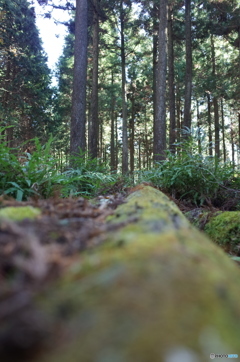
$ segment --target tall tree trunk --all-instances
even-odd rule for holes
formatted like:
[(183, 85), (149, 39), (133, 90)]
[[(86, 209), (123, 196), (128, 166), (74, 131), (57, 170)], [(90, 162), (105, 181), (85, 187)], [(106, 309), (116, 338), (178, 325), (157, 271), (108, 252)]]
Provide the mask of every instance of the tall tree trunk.
[(191, 127), (191, 108), (192, 86), (192, 55), (191, 34), (191, 0), (185, 0), (185, 39), (186, 59), (186, 63), (185, 84), (185, 93), (184, 114), (184, 120), (183, 125), (188, 128), (190, 129)]
[(160, 0), (160, 7), (159, 40), (159, 46), (158, 69), (157, 79), (156, 100), (156, 118), (154, 124), (154, 143), (153, 147), (154, 151), (154, 161), (160, 161), (166, 158), (165, 152), (166, 148), (166, 83), (167, 61), (167, 4), (167, 0)]
[(104, 149), (103, 138), (103, 122), (100, 122), (99, 129), (99, 154), (100, 158), (103, 158), (103, 152), (104, 154), (103, 147)]
[[(88, 136), (87, 139), (87, 147), (89, 151), (90, 149), (90, 133), (91, 125), (90, 127), (91, 117), (91, 91), (90, 87), (87, 87), (86, 92), (86, 117), (87, 127), (86, 131)], [(87, 77), (87, 79), (90, 78), (90, 74), (92, 71), (90, 72), (88, 68)]]
[(211, 156), (213, 155), (212, 148), (213, 147), (212, 142), (212, 135), (211, 122), (212, 124), (211, 119), (211, 100), (210, 95), (211, 94), (207, 93), (207, 112), (208, 126), (208, 130), (209, 146), (209, 155)]
[[(215, 94), (213, 98), (214, 114), (215, 136), (215, 155), (218, 160), (220, 157), (220, 145), (219, 132), (220, 128), (219, 123), (219, 112), (218, 101), (216, 96)], [(212, 74), (214, 82), (214, 92), (216, 92), (216, 74), (215, 55), (215, 49), (213, 35), (211, 35), (211, 47), (212, 67)]]
[(111, 94), (111, 135), (110, 150), (111, 156), (110, 161), (111, 169), (112, 171), (116, 170), (116, 162), (115, 151), (116, 153), (115, 146), (115, 119), (114, 115), (115, 101), (115, 97), (113, 89), (114, 81), (114, 74), (112, 69), (111, 80), (112, 91)]
[(218, 101), (216, 97), (214, 95), (213, 99), (214, 111), (214, 116), (215, 134), (215, 155), (219, 160), (220, 156), (220, 146), (219, 129), (220, 129), (219, 122), (219, 110)]
[(94, 0), (93, 3), (94, 7), (93, 24), (93, 59), (92, 82), (91, 106), (89, 137), (89, 153), (92, 158), (97, 158), (98, 154), (99, 129), (98, 110), (98, 74), (99, 52), (99, 25), (98, 4), (98, 0)]
[(115, 120), (116, 118), (115, 127), (115, 157), (116, 167), (116, 171), (118, 168), (119, 158), (118, 149), (119, 151), (118, 142), (118, 124), (117, 119), (118, 115), (119, 114), (115, 113)]
[(202, 152), (201, 136), (201, 132), (200, 125), (201, 127), (200, 120), (200, 116), (199, 107), (198, 100), (196, 101), (197, 115), (197, 120), (198, 136), (198, 151), (200, 155)]
[(9, 148), (13, 148), (15, 146), (14, 143), (13, 127), (10, 127), (6, 129), (6, 133), (7, 145)]
[(70, 154), (75, 155), (79, 154), (79, 149), (85, 152), (86, 144), (86, 138), (85, 134), (86, 126), (86, 87), (87, 65), (87, 27), (88, 7), (87, 0), (76, 0), (75, 32), (74, 62), (73, 90), (72, 97), (71, 131), (70, 144)]
[(175, 106), (175, 99), (174, 78), (174, 55), (173, 38), (173, 34), (172, 5), (169, 5), (168, 8), (168, 68), (169, 72), (168, 74), (169, 96), (169, 100), (170, 122), (169, 144), (170, 151), (174, 154), (175, 154), (175, 148), (174, 144), (176, 139), (176, 133), (175, 129), (176, 127)]
[[(180, 131), (181, 127), (181, 100), (179, 87), (177, 84), (176, 91), (176, 96), (177, 100), (176, 105), (177, 121), (177, 142), (178, 144), (181, 140), (181, 135)], [(179, 148), (178, 149), (179, 151)]]
[(135, 118), (135, 94), (133, 90), (131, 101), (132, 105), (131, 115), (130, 126), (131, 130), (130, 145), (130, 170), (133, 175), (134, 169), (134, 142), (135, 126), (135, 122), (134, 124)]
[(140, 171), (141, 169), (141, 140), (139, 135), (138, 146), (138, 167)]
[(120, 24), (121, 46), (121, 57), (122, 79), (122, 173), (125, 174), (128, 172), (128, 146), (127, 125), (127, 108), (126, 87), (126, 69), (125, 48), (124, 27), (125, 16), (125, 12), (123, 6), (123, 0), (121, 0), (120, 17)]
[[(3, 119), (1, 119), (1, 123), (0, 126), (3, 127), (11, 125), (10, 123), (9, 125), (7, 118), (7, 114), (9, 106), (9, 94), (10, 96), (9, 88), (11, 84), (11, 64), (10, 57), (8, 54), (6, 61), (6, 71), (4, 83), (4, 87), (5, 91), (4, 90), (3, 96), (1, 101), (2, 105), (1, 107), (3, 111)], [(1, 139), (3, 142), (8, 139), (8, 129), (5, 129), (1, 134)]]
[(231, 142), (232, 156), (232, 163), (234, 169), (235, 167), (235, 157), (234, 142), (234, 135), (233, 122), (231, 118), (230, 131)]
[(152, 84), (153, 90), (153, 119), (155, 123), (156, 113), (156, 84), (157, 72), (157, 68), (158, 60), (157, 62), (158, 44), (158, 28), (156, 19), (157, 9), (156, 5), (153, 1), (153, 40), (152, 38), (153, 44), (153, 86)]
[(149, 147), (147, 126), (147, 117), (146, 106), (145, 108), (144, 125), (145, 138), (144, 142), (145, 140), (145, 150), (144, 155), (146, 155), (146, 168), (149, 169)]
[(225, 136), (225, 126), (224, 113), (223, 104), (223, 100), (221, 97), (221, 111), (222, 127), (223, 143), (223, 150), (224, 162), (226, 162), (226, 151)]
[[(238, 146), (240, 149), (240, 111), (238, 114)], [(240, 37), (239, 38), (240, 40)]]

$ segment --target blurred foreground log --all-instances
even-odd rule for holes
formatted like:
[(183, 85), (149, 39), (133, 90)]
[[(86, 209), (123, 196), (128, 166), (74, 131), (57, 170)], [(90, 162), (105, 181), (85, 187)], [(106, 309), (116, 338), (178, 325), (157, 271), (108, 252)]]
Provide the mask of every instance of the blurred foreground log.
[(224, 252), (210, 241), (201, 233), (192, 227), (176, 206), (167, 197), (157, 190), (148, 186), (141, 186), (129, 195), (125, 203), (119, 206), (109, 220), (113, 229), (102, 246), (82, 254), (80, 261), (67, 271), (66, 275), (41, 296), (36, 298), (36, 308), (42, 316), (41, 321), (46, 321), (46, 340), (44, 352), (33, 359), (38, 362), (200, 362), (210, 361), (210, 353), (223, 354), (240, 353), (240, 271)]

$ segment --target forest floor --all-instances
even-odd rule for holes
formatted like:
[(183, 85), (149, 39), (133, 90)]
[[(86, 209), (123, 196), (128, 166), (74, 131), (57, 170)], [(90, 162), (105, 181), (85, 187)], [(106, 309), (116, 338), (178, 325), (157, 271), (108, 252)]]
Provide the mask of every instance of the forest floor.
[[(58, 277), (63, 271), (68, 266), (78, 258), (81, 251), (95, 247), (103, 242), (106, 233), (110, 227), (106, 221), (107, 216), (111, 214), (116, 207), (123, 202), (129, 191), (128, 190), (105, 196), (99, 196), (92, 200), (87, 200), (83, 198), (56, 198), (32, 200), (24, 202), (19, 202), (12, 199), (0, 199), (0, 203), (2, 207), (13, 206), (32, 206), (41, 209), (41, 216), (34, 220), (26, 219), (17, 223), (5, 220), (0, 220), (0, 283), (8, 282), (6, 285), (11, 286), (12, 291), (17, 290), (25, 285), (34, 285), (39, 282), (43, 283)], [(195, 209), (197, 206), (174, 199), (170, 197), (177, 205), (183, 213)], [(4, 309), (1, 304), (6, 299), (3, 292), (0, 288), (0, 320)], [(8, 297), (8, 288), (6, 288), (6, 297)], [(206, 207), (207, 211), (211, 208)]]
[[(34, 295), (46, 287), (53, 281), (59, 278), (71, 264), (81, 259), (81, 251), (95, 247), (104, 242), (105, 236), (110, 227), (106, 221), (107, 216), (111, 214), (116, 207), (123, 202), (128, 193), (128, 190), (105, 196), (99, 196), (91, 201), (83, 198), (69, 198), (65, 199), (55, 198), (44, 200), (33, 200), (25, 202), (18, 202), (14, 200), (0, 199), (1, 207), (12, 206), (25, 206), (30, 205), (41, 209), (41, 216), (33, 220), (26, 219), (18, 222), (0, 220), (0, 324), (5, 323), (9, 324), (9, 320), (16, 323), (16, 319), (23, 318), (25, 312), (30, 309)], [(5, 349), (19, 349), (21, 354), (24, 349), (24, 343), (16, 346), (16, 340), (19, 340), (19, 331), (14, 327), (15, 334), (11, 328), (6, 327), (0, 334), (0, 357)], [(183, 212), (190, 210), (197, 206), (174, 200)], [(31, 323), (31, 319), (36, 317), (27, 315), (27, 323)], [(33, 340), (33, 348), (36, 341)]]

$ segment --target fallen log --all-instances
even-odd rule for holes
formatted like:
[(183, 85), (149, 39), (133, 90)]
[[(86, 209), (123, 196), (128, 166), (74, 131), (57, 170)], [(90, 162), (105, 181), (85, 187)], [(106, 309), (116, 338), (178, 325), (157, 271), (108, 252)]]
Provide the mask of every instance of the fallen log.
[(228, 253), (238, 255), (240, 248), (240, 211), (216, 211), (218, 212), (205, 211), (200, 209), (196, 209), (186, 213), (185, 216), (189, 219), (192, 224), (198, 228), (203, 231), (208, 235), (210, 239), (223, 248), (224, 251)]
[(149, 186), (140, 186), (128, 196), (125, 203), (119, 206), (108, 221), (112, 230), (102, 246), (82, 254), (80, 261), (71, 268), (61, 280), (40, 296), (36, 297), (36, 306), (46, 322), (46, 335), (48, 340), (45, 351), (39, 357), (34, 359), (38, 362), (193, 362), (209, 361), (210, 353), (221, 354), (240, 353), (240, 305), (239, 301), (240, 289), (240, 272), (238, 268), (223, 251), (190, 224), (174, 203), (159, 191)]

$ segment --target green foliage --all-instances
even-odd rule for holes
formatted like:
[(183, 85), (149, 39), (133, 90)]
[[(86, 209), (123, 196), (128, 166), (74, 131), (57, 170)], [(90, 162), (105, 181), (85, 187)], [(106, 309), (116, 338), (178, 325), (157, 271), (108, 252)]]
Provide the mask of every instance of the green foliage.
[(100, 160), (87, 157), (86, 153), (80, 152), (78, 156), (72, 156), (70, 162), (72, 166), (62, 173), (60, 182), (63, 187), (61, 191), (63, 197), (70, 196), (75, 196), (79, 195), (90, 196), (96, 195), (100, 189), (104, 186), (107, 188), (111, 188), (115, 184), (116, 180), (115, 174), (110, 174), (108, 169)]
[(109, 187), (113, 186), (116, 181), (115, 177), (112, 175), (107, 175), (103, 173), (99, 172), (89, 171), (84, 171), (81, 169), (69, 169), (62, 174), (62, 179), (59, 181), (62, 185), (61, 193), (63, 197), (74, 196), (80, 195), (89, 197), (91, 196), (95, 196), (101, 188), (108, 186)]
[[(3, 132), (5, 131), (7, 127), (3, 128), (4, 127), (0, 128), (0, 156), (1, 154), (0, 163), (0, 194), (1, 194), (9, 188), (10, 184), (14, 180), (16, 180), (16, 177), (21, 174), (21, 166), (16, 156), (12, 151), (14, 151), (7, 147), (7, 143), (4, 140), (4, 136), (2, 136)], [(16, 191), (15, 195), (17, 199), (21, 199), (21, 191), (19, 188), (14, 191)]]
[[(50, 89), (50, 71), (47, 66), (47, 59), (44, 53), (38, 31), (36, 27), (34, 10), (27, 0), (0, 0), (0, 13), (1, 17), (0, 26), (0, 101), (0, 110), (1, 126), (14, 125), (11, 135), (8, 139), (12, 141), (12, 144), (18, 144), (37, 135), (42, 135), (47, 126), (50, 115), (49, 109), (52, 93)], [(16, 142), (17, 138), (19, 142)]]
[[(75, 196), (80, 195), (89, 197), (97, 194), (100, 189), (110, 190), (118, 180), (117, 176), (109, 173), (107, 167), (98, 160), (89, 158), (83, 152), (77, 157), (73, 157), (71, 161), (72, 168), (67, 168), (64, 172), (60, 172), (57, 166), (57, 159), (51, 156), (53, 143), (53, 138), (50, 138), (48, 142), (42, 146), (38, 138), (34, 138), (34, 150), (31, 154), (27, 153), (19, 157), (16, 154), (17, 150), (8, 147), (2, 136), (0, 144), (0, 151), (1, 155), (0, 164), (0, 194), (6, 194), (15, 198), (19, 201), (25, 200), (29, 197), (34, 195), (38, 197), (47, 198), (52, 196), (57, 189), (62, 197)], [(0, 135), (4, 130), (6, 128), (0, 128)]]
[[(38, 138), (34, 138), (34, 150), (32, 154), (27, 153), (22, 156), (17, 157), (17, 150), (7, 146), (2, 137), (0, 145), (0, 152), (2, 156), (0, 160), (0, 173), (1, 177), (0, 182), (0, 194), (7, 194), (14, 197), (19, 201), (25, 200), (30, 196), (37, 195), (43, 197), (49, 197), (52, 193), (55, 185), (58, 181), (59, 176), (55, 166), (56, 162), (51, 156), (50, 150), (52, 142), (52, 138), (42, 147)], [(5, 128), (0, 128), (0, 134), (4, 129)]]
[(19, 180), (24, 181), (26, 185), (30, 186), (33, 191), (38, 194), (42, 197), (48, 197), (52, 195), (53, 190), (54, 186), (58, 181), (59, 176), (58, 171), (56, 167), (56, 161), (51, 155), (51, 147), (53, 139), (54, 138), (50, 138), (47, 143), (42, 146), (38, 138), (34, 138), (34, 150), (32, 154), (28, 153), (26, 155), (23, 159), (22, 171), (24, 177)]
[(197, 131), (196, 134), (189, 136), (182, 142), (176, 145), (178, 148), (178, 153), (176, 156), (167, 150), (167, 159), (160, 163), (156, 163), (155, 167), (149, 171), (145, 171), (140, 174), (140, 180), (150, 181), (154, 184), (177, 198), (185, 199), (189, 200), (197, 205), (201, 205), (205, 203), (221, 204), (225, 202), (229, 196), (228, 190), (234, 193), (234, 188), (237, 193), (238, 185), (236, 174), (231, 164), (220, 164), (215, 158), (208, 156), (204, 156), (204, 149), (200, 155), (197, 142)]

